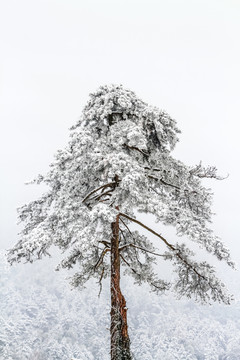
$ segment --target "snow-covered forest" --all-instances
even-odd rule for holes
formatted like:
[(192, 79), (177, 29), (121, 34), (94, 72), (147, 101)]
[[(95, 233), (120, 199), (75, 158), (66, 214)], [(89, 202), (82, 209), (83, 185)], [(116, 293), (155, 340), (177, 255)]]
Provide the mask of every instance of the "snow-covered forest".
[[(91, 282), (85, 290), (81, 292), (75, 289), (71, 291), (68, 283), (64, 278), (68, 275), (53, 271), (55, 265), (53, 260), (11, 268), (7, 265), (2, 251), (1, 255), (0, 324), (1, 328), (0, 343), (0, 359), (13, 360), (69, 360), (73, 358), (84, 360), (109, 360), (109, 285), (105, 281), (102, 295), (98, 299), (98, 287), (95, 281)], [(176, 359), (185, 360), (238, 360), (240, 352), (240, 301), (236, 300), (234, 304), (229, 307), (224, 305), (200, 306), (191, 301), (177, 300), (170, 295), (158, 297), (154, 294), (150, 294), (148, 287), (141, 288), (124, 279), (123, 282), (129, 308), (129, 327), (132, 349), (136, 360), (156, 360), (161, 359), (172, 360)]]

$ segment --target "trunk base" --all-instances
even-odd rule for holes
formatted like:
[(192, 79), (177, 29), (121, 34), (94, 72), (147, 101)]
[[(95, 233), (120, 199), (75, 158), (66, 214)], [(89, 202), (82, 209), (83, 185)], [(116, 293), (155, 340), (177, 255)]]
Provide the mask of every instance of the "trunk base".
[(118, 298), (119, 302), (115, 305), (117, 306), (112, 306), (111, 315), (111, 360), (132, 360), (130, 349), (130, 340), (128, 334), (127, 317), (127, 313), (126, 302), (124, 296), (120, 293), (118, 294)]
[(112, 225), (112, 233), (113, 235), (111, 241), (111, 331), (111, 360), (132, 360), (130, 349), (130, 340), (128, 334), (127, 317), (127, 313), (126, 302), (124, 297), (121, 292), (120, 285), (120, 265), (119, 242), (119, 215), (118, 215), (115, 222)]

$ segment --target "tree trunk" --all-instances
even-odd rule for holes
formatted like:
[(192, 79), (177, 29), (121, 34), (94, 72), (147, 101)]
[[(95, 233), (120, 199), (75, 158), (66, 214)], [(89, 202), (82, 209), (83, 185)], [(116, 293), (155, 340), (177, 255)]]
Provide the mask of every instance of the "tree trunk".
[(120, 285), (120, 265), (119, 242), (119, 215), (118, 215), (115, 222), (112, 225), (112, 233), (113, 235), (111, 241), (111, 330), (111, 360), (130, 360), (132, 359), (130, 351), (130, 340), (128, 334), (127, 317), (127, 313), (126, 302), (124, 297), (121, 292)]

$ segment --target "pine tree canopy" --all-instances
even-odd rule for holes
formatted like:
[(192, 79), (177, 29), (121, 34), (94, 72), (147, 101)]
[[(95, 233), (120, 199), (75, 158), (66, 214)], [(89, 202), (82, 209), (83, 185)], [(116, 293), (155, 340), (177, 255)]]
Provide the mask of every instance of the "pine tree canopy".
[[(33, 182), (46, 184), (48, 189), (39, 199), (19, 208), (19, 218), (24, 224), (19, 241), (8, 253), (10, 263), (22, 261), (32, 262), (49, 253), (50, 246), (54, 245), (61, 249), (66, 255), (57, 268), (77, 269), (71, 283), (75, 286), (83, 286), (90, 277), (96, 277), (101, 284), (102, 279), (110, 275), (110, 243), (112, 235), (112, 224), (119, 214), (120, 238), (119, 250), (122, 266), (127, 274), (133, 276), (137, 284), (147, 281), (153, 291), (161, 292), (171, 288), (180, 296), (184, 295), (203, 302), (216, 301), (229, 303), (231, 298), (221, 281), (216, 277), (214, 267), (205, 261), (196, 261), (194, 254), (184, 243), (171, 241), (160, 235), (161, 224), (172, 225), (176, 230), (178, 237), (186, 236), (217, 258), (226, 262), (230, 267), (234, 267), (227, 249), (211, 229), (211, 210), (212, 192), (202, 185), (202, 178), (212, 178), (219, 179), (215, 167), (205, 167), (201, 164), (191, 167), (172, 157), (171, 152), (178, 141), (179, 130), (175, 121), (165, 112), (150, 106), (138, 98), (135, 93), (120, 86), (101, 86), (95, 93), (91, 94), (80, 119), (71, 130), (70, 140), (65, 150), (58, 151), (48, 173), (44, 176), (40, 176)], [(159, 278), (155, 268), (155, 258), (159, 255), (174, 267), (176, 273), (171, 282)], [(137, 219), (137, 213), (151, 213), (159, 224), (159, 234)], [(149, 233), (149, 238), (154, 236), (165, 246), (165, 251), (160, 254), (148, 237), (140, 232), (144, 227)], [(132, 231), (131, 223), (136, 225)]]

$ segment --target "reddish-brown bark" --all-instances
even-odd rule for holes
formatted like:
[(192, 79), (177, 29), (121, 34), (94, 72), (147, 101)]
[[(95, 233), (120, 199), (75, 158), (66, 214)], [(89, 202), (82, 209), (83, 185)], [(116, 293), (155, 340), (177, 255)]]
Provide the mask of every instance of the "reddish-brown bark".
[(130, 346), (130, 342), (128, 334), (127, 317), (127, 311), (125, 298), (122, 294), (120, 287), (120, 265), (119, 242), (119, 215), (118, 215), (115, 222), (112, 225), (112, 233), (113, 235), (111, 241), (111, 360), (131, 360)]

